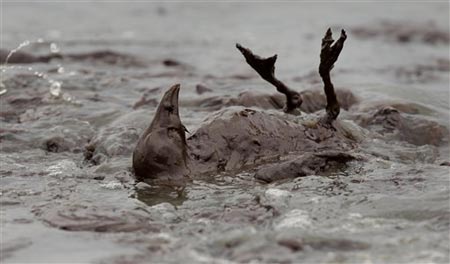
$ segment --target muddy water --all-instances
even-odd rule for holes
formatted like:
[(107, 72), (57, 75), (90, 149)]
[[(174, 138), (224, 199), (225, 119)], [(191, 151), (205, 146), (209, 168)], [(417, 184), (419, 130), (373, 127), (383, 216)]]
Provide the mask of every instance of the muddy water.
[[(337, 87), (352, 90), (361, 99), (360, 110), (382, 104), (412, 105), (416, 115), (449, 128), (449, 3), (319, 3), (243, 3), (44, 3), (3, 3), (2, 48), (13, 49), (25, 40), (43, 39), (42, 43), (34, 44), (22, 49), (35, 55), (49, 54), (51, 43), (56, 43), (62, 54), (82, 54), (103, 50), (118, 52), (109, 56), (79, 56), (7, 69), (1, 77), (7, 93), (1, 95), (1, 186), (1, 261), (7, 263), (147, 263), (151, 262), (224, 263), (234, 262), (291, 263), (448, 263), (450, 242), (449, 167), (438, 165), (450, 159), (448, 144), (415, 146), (401, 141), (389, 142), (367, 136), (363, 144), (367, 153), (377, 153), (378, 157), (365, 162), (352, 162), (347, 169), (327, 175), (314, 175), (267, 184), (257, 182), (250, 171), (229, 172), (197, 180), (178, 192), (163, 187), (135, 185), (131, 172), (131, 152), (139, 135), (152, 118), (156, 105), (164, 90), (174, 83), (181, 83), (181, 119), (190, 131), (194, 131), (212, 110), (198, 103), (199, 99), (235, 97), (244, 90), (273, 93), (273, 88), (259, 79), (233, 47), (237, 41), (264, 55), (278, 54), (277, 75), (296, 90), (322, 89), (317, 73), (320, 38), (329, 25), (336, 31), (342, 27), (347, 30), (349, 38), (333, 73), (333, 79)], [(86, 161), (84, 151), (88, 142), (97, 142), (103, 148), (94, 160)], [(50, 79), (61, 83), (61, 91), (50, 93), (50, 82), (35, 75), (34, 71), (47, 74)], [(212, 90), (201, 95), (196, 94), (196, 84), (202, 84)]]

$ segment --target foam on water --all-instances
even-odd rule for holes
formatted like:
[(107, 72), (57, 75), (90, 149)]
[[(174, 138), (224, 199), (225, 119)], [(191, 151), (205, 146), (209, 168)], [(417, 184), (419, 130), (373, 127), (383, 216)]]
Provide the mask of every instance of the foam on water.
[(72, 176), (80, 172), (80, 168), (71, 160), (62, 160), (56, 164), (48, 167), (46, 171), (48, 172), (50, 176)]
[(123, 185), (119, 182), (114, 181), (110, 181), (110, 182), (100, 184), (101, 187), (105, 189), (111, 190), (115, 190), (122, 189), (123, 187)]
[(287, 228), (292, 228), (305, 229), (311, 227), (313, 221), (310, 216), (306, 211), (298, 209), (293, 209), (285, 215), (282, 219), (275, 227), (276, 230), (279, 230)]

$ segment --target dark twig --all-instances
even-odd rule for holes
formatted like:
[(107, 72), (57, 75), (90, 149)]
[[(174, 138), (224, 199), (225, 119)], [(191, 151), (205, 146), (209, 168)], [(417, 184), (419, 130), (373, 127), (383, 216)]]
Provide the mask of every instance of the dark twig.
[(342, 29), (340, 38), (333, 44), (334, 40), (333, 41), (331, 29), (328, 29), (322, 41), (322, 46), (321, 50), (320, 59), (319, 73), (323, 81), (324, 85), (324, 90), (326, 95), (327, 101), (325, 122), (330, 123), (336, 119), (340, 112), (340, 106), (338, 102), (330, 76), (330, 72), (333, 68), (334, 64), (337, 60), (341, 51), (342, 51), (344, 43), (347, 37), (346, 32)]
[(254, 54), (250, 49), (244, 47), (239, 44), (236, 44), (236, 48), (242, 53), (245, 58), (247, 63), (265, 80), (276, 87), (278, 92), (283, 93), (286, 97), (286, 105), (284, 109), (285, 113), (293, 113), (302, 103), (302, 99), (300, 94), (286, 86), (285, 84), (276, 78), (274, 73), (275, 69), (275, 64), (277, 57), (277, 55), (267, 58), (263, 58), (259, 56)]

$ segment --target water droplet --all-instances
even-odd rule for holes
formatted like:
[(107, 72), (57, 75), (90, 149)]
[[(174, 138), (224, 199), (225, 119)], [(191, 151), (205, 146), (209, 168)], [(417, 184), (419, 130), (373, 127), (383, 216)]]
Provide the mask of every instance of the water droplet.
[(52, 83), (50, 87), (50, 93), (52, 96), (59, 97), (61, 94), (61, 83), (57, 81), (56, 81), (52, 82)]
[(59, 47), (55, 44), (57, 43), (51, 43), (50, 45), (50, 49), (51, 53), (59, 53), (60, 51)]
[[(47, 74), (35, 70), (31, 67), (16, 66), (12, 65), (7, 65), (9, 59), (13, 54), (17, 52), (24, 47), (28, 46), (32, 43), (42, 43), (45, 41), (41, 38), (36, 39), (38, 40), (32, 41), (27, 40), (18, 45), (16, 49), (12, 49), (6, 57), (5, 61), (2, 66), (0, 64), (1, 73), (5, 73), (7, 69), (8, 70), (18, 69), (25, 70), (32, 72), (34, 75), (39, 77), (49, 82), (50, 84), (50, 93), (52, 96), (59, 97), (62, 95), (61, 88), (62, 83), (54, 80), (50, 78)], [(6, 94), (7, 90), (2, 82), (3, 80), (3, 74), (0, 79), (0, 95)], [(60, 52), (60, 50), (56, 43), (50, 43), (50, 49), (52, 53), (56, 53)], [(60, 65), (58, 65), (57, 72), (61, 74), (65, 72), (64, 68)], [(74, 99), (70, 97), (66, 100), (70, 101)]]
[(30, 41), (28, 40), (27, 40), (22, 43), (16, 48), (11, 50), (7, 56), (4, 62), (4, 66), (5, 65), (7, 64), (9, 59), (11, 56), (22, 48), (27, 46), (30, 45)]
[(63, 99), (64, 100), (69, 102), (72, 101), (72, 96), (71, 98), (70, 94), (66, 93), (64, 93), (62, 97)]
[(40, 72), (35, 71), (34, 74), (37, 76), (42, 78), (43, 74)]
[(31, 41), (27, 40), (25, 41), (19, 45), (18, 49), (19, 49), (26, 46), (30, 45), (30, 42)]

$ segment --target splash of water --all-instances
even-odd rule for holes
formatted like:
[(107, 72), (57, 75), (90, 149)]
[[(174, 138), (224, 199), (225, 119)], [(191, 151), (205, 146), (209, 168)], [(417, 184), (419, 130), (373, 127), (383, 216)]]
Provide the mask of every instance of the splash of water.
[(6, 93), (7, 91), (4, 85), (2, 84), (4, 83), (0, 83), (0, 96)]
[(61, 74), (65, 73), (65, 69), (60, 65), (58, 65), (57, 71), (60, 75)]
[(29, 45), (34, 42), (32, 42), (28, 40), (24, 41), (23, 43), (19, 44), (19, 46), (14, 49), (11, 50), (7, 56), (4, 63), (5, 68), (7, 64), (12, 55), (14, 54), (23, 48), (29, 46)]
[[(44, 41), (41, 37), (34, 41), (27, 40), (20, 44), (14, 49), (10, 51), (6, 58), (4, 63), (1, 67), (0, 90), (0, 96), (7, 93), (7, 90), (3, 82), (3, 75), (7, 69), (24, 69), (30, 72), (33, 72), (34, 75), (45, 80), (50, 84), (49, 91), (50, 95), (56, 98), (61, 98), (66, 101), (75, 103), (79, 103), (73, 99), (73, 97), (66, 93), (62, 93), (62, 82), (55, 80), (51, 78), (46, 74), (42, 72), (36, 71), (31, 67), (15, 66), (11, 66), (7, 65), (8, 62), (12, 55), (17, 52), (33, 43), (44, 43)], [(57, 44), (52, 42), (49, 47), (52, 54), (59, 53), (60, 49)], [(65, 69), (59, 64), (57, 69), (57, 73), (61, 74), (65, 73)]]
[(50, 45), (50, 49), (51, 53), (59, 53), (60, 51), (59, 47), (55, 44), (57, 43), (51, 43)]
[[(21, 49), (29, 45), (34, 42), (27, 40), (23, 42), (19, 44), (16, 48), (11, 50), (7, 56), (2, 66), (2, 68), (0, 80), (0, 95), (6, 94), (7, 90), (3, 82), (3, 76), (6, 71), (7, 67), (7, 64), (12, 55), (19, 51)], [(44, 41), (40, 38), (35, 42), (37, 43), (41, 43)]]
[(55, 97), (60, 97), (61, 95), (61, 84), (62, 83), (55, 81), (51, 83), (50, 90), (50, 94)]
[(0, 96), (6, 93), (7, 91), (7, 90), (4, 84), (3, 83), (3, 76), (5, 72), (5, 70), (2, 66), (0, 80)]

